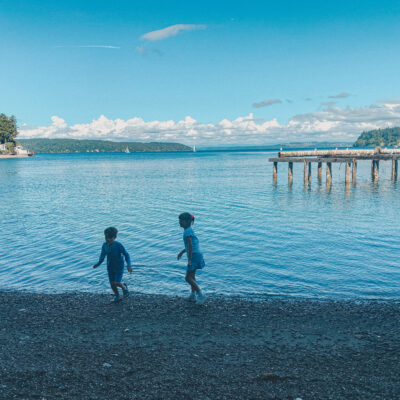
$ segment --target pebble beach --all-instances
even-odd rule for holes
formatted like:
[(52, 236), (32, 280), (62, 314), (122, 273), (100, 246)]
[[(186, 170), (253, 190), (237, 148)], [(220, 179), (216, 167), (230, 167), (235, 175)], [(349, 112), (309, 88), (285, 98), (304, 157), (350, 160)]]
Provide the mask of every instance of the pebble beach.
[(400, 302), (318, 301), (311, 300), (267, 299), (255, 301), (238, 297), (209, 297), (204, 306), (197, 306), (180, 297), (134, 294), (119, 304), (110, 304), (108, 295), (80, 293), (66, 294), (39, 294), (3, 291), (0, 295), (0, 399), (194, 399), (198, 400), (231, 399), (317, 400), (324, 399), (397, 399), (400, 392), (400, 332), (399, 328)]

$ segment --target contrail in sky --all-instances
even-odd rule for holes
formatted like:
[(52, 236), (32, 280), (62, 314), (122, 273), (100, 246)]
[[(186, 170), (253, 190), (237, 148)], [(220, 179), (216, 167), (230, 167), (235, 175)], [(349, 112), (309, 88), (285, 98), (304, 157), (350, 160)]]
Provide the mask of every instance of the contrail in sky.
[(54, 48), (91, 48), (99, 48), (116, 49), (120, 49), (120, 47), (119, 46), (103, 45), (75, 45), (77, 46), (71, 45), (73, 46), (54, 46)]

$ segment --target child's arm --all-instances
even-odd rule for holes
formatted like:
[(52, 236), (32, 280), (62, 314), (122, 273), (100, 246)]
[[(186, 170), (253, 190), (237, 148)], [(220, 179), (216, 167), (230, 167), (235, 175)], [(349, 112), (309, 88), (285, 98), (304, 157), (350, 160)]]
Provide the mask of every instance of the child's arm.
[(177, 259), (180, 260), (182, 256), (186, 251), (186, 249), (184, 249), (178, 254)]
[(187, 237), (188, 246), (188, 250), (187, 254), (188, 260), (188, 267), (192, 266), (191, 265), (192, 251), (193, 248), (192, 243), (192, 237), (190, 236)]
[(103, 244), (101, 252), (99, 259), (99, 260), (95, 265), (94, 263), (93, 268), (97, 268), (104, 260), (106, 255), (105, 249)]
[(125, 250), (124, 246), (121, 243), (121, 253), (124, 255), (127, 266), (127, 268), (130, 273), (132, 272), (131, 261), (129, 253)]

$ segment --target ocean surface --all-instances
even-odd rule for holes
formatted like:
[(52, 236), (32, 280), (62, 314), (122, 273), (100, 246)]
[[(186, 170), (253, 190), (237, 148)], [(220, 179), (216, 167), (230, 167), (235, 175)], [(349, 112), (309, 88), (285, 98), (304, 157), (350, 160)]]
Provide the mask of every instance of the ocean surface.
[(17, 289), (42, 292), (88, 291), (109, 292), (105, 263), (95, 271), (91, 267), (97, 260), (104, 240), (103, 231), (108, 225), (119, 228), (119, 238), (133, 258), (134, 272), (125, 276), (132, 289), (142, 293), (185, 294), (189, 290), (184, 280), (185, 262), (176, 260), (177, 253), (183, 248), (182, 231), (178, 223), (178, 215), (186, 210), (196, 216), (195, 228), (207, 265), (198, 275), (198, 281), (207, 293), (318, 298), (400, 299), (400, 185), (390, 181), (391, 162), (381, 162), (379, 184), (371, 184), (370, 161), (359, 162), (357, 187), (345, 187), (344, 180), (344, 165), (333, 164), (333, 185), (329, 188), (317, 182), (315, 168), (311, 185), (303, 186), (303, 165), (295, 163), (293, 187), (287, 187), (287, 165), (279, 164), (277, 186), (272, 183), (272, 165), (267, 160), (276, 152), (209, 152), (191, 153), (93, 154), (38, 155), (32, 158), (0, 161), (0, 289)]

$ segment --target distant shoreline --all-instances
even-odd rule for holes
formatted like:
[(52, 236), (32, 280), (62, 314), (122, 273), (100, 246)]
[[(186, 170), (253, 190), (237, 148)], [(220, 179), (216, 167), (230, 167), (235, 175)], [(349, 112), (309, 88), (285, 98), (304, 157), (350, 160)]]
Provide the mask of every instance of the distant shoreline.
[(24, 154), (17, 155), (9, 154), (0, 154), (0, 159), (9, 159), (22, 158), (26, 158), (31, 157), (34, 155)]
[(102, 140), (88, 140), (66, 139), (46, 139), (43, 138), (39, 139), (17, 139), (23, 146), (36, 154), (41, 153), (126, 153), (149, 152), (159, 152), (180, 151), (189, 152), (194, 150), (190, 147), (179, 143), (161, 142), (150, 142), (146, 143), (138, 142), (117, 142)]
[[(167, 152), (171, 151), (186, 152), (194, 151), (193, 147), (179, 143), (167, 142), (150, 142), (146, 143), (138, 142), (118, 142), (103, 140), (91, 140), (87, 139), (83, 140), (73, 139), (53, 139), (39, 138), (37, 139), (19, 139), (20, 143), (31, 151), (36, 153), (88, 153), (95, 152), (102, 153), (115, 152), (119, 153), (130, 152)], [(283, 149), (312, 149), (316, 148), (320, 149), (331, 148), (341, 148), (352, 147), (352, 143), (340, 142), (295, 142), (282, 144), (264, 145), (204, 145), (193, 143), (199, 152), (206, 151), (271, 151)]]

